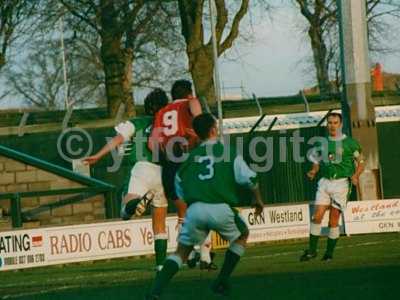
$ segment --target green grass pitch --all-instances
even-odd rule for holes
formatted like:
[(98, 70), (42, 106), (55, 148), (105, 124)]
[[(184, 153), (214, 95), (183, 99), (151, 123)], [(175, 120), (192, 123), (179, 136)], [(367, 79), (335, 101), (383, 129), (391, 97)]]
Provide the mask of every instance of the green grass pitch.
[[(232, 295), (227, 299), (289, 299), (294, 300), (333, 299), (338, 300), (399, 299), (400, 287), (400, 233), (390, 233), (345, 237), (340, 238), (336, 251), (334, 260), (330, 262), (323, 262), (319, 260), (322, 256), (326, 241), (323, 237), (320, 242), (320, 254), (318, 260), (300, 263), (298, 259), (306, 245), (306, 241), (266, 244), (250, 246), (232, 277)], [(92, 300), (119, 299), (142, 299), (154, 276), (153, 265), (153, 258), (125, 258), (91, 263), (46, 267), (12, 272), (0, 272), (0, 299), (58, 300), (65, 299), (71, 300), (78, 299)], [(206, 300), (221, 299), (209, 292), (209, 287), (217, 271), (202, 271), (198, 269), (190, 270), (184, 267), (172, 281), (161, 299), (173, 299)], [(220, 267), (223, 259), (223, 251), (218, 251), (216, 261)]]

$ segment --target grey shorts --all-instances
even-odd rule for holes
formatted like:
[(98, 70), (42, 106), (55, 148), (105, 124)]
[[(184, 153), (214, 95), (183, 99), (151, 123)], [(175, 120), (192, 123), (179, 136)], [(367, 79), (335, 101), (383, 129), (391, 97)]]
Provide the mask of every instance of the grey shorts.
[(211, 229), (217, 232), (226, 240), (233, 242), (243, 235), (248, 234), (248, 227), (238, 213), (233, 211), (233, 210), (228, 204), (210, 204), (201, 202), (197, 202), (190, 205), (186, 213), (182, 228), (178, 238), (178, 242), (184, 245), (191, 246), (191, 245), (202, 244), (207, 237), (207, 236)]

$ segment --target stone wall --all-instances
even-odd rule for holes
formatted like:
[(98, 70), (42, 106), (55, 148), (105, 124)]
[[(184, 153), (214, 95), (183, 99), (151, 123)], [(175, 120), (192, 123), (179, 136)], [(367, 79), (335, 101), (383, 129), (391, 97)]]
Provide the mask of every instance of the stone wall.
[[(85, 187), (81, 184), (70, 180), (40, 169), (2, 156), (0, 156), (0, 193), (20, 192), (31, 191), (43, 191), (60, 189)], [(96, 220), (101, 220), (105, 218), (104, 197), (99, 195), (80, 202), (48, 210), (39, 214), (34, 217), (35, 223), (38, 226), (42, 225), (79, 224)], [(45, 204), (54, 203), (62, 199), (68, 198), (74, 195), (58, 195), (56, 196), (44, 196), (38, 197), (22, 198), (22, 211), (29, 210)], [(0, 200), (0, 209), (3, 215), (3, 222), (6, 217), (10, 215), (10, 201), (6, 200)]]

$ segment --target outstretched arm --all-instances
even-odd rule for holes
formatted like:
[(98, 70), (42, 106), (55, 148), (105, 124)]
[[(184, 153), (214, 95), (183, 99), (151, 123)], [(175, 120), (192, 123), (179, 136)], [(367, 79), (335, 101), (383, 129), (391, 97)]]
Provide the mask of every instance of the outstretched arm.
[(83, 160), (84, 164), (88, 164), (90, 165), (94, 164), (104, 156), (126, 141), (130, 140), (135, 133), (135, 127), (132, 122), (126, 121), (128, 122), (121, 123), (115, 127), (117, 134), (114, 138), (109, 141), (104, 147), (95, 154), (84, 159)]
[(234, 170), (235, 180), (238, 184), (246, 186), (250, 188), (254, 196), (252, 203), (252, 207), (255, 207), (255, 214), (258, 215), (263, 212), (264, 204), (259, 187), (257, 173), (250, 169), (250, 168), (244, 160), (242, 156), (236, 156), (234, 163)]
[(87, 157), (83, 159), (84, 164), (88, 164), (90, 165), (94, 164), (107, 154), (116, 148), (124, 142), (124, 137), (119, 134), (112, 139), (95, 154), (91, 156)]

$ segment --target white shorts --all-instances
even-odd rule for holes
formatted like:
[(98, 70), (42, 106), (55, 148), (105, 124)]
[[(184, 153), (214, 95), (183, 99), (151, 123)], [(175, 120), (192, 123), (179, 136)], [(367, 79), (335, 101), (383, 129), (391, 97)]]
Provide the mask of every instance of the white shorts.
[(127, 193), (139, 195), (140, 197), (144, 196), (147, 192), (151, 190), (155, 194), (154, 198), (152, 202), (152, 206), (157, 207), (168, 207), (168, 202), (165, 196), (162, 184), (161, 177), (161, 168), (159, 165), (144, 161), (138, 161), (134, 166), (131, 171), (128, 187)]
[(239, 238), (243, 234), (248, 234), (248, 230), (247, 226), (241, 217), (236, 213), (226, 204), (210, 204), (201, 202), (197, 202), (190, 205), (186, 213), (183, 225), (178, 237), (178, 242), (184, 245), (191, 246), (204, 243), (210, 231), (213, 230), (217, 232), (226, 240), (233, 242)]
[(316, 195), (315, 205), (325, 205), (334, 207), (343, 211), (346, 207), (349, 191), (349, 182), (347, 178), (333, 179), (332, 180), (325, 178), (321, 178), (318, 183), (318, 187)]

